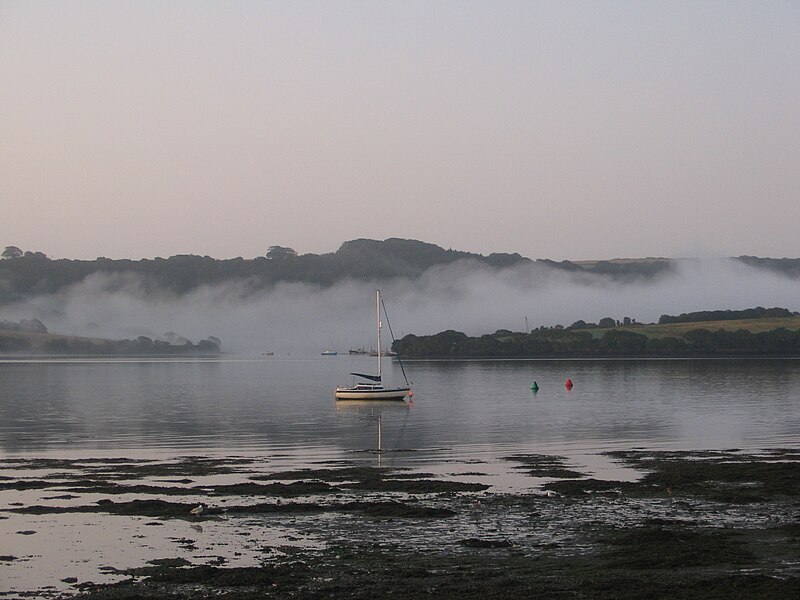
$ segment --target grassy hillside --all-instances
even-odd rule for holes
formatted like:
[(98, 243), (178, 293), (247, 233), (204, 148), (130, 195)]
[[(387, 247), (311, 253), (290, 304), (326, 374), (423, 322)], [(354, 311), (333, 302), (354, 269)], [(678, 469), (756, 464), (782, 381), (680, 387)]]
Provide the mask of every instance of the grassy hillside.
[(794, 317), (712, 321), (663, 324), (640, 324), (610, 328), (591, 328), (583, 330), (592, 334), (596, 338), (600, 338), (608, 331), (612, 329), (616, 331), (628, 331), (652, 338), (681, 337), (690, 330), (705, 329), (711, 331), (723, 330), (728, 331), (744, 330), (753, 333), (759, 333), (782, 328), (792, 331), (800, 331), (800, 316)]
[(636, 324), (607, 327), (589, 326), (538, 328), (527, 333), (503, 330), (473, 338), (461, 332), (450, 330), (429, 336), (408, 335), (394, 343), (393, 349), (403, 356), (425, 358), (536, 358), (677, 357), (800, 356), (800, 315), (781, 317), (770, 317), (657, 324)]

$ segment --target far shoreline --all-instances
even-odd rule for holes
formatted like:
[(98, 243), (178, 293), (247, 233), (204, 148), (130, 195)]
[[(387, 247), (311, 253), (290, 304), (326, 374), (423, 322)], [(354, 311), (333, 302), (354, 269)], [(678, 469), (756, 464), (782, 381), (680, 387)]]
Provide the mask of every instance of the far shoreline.
[(415, 357), (400, 357), (404, 363), (417, 362), (459, 362), (484, 361), (507, 362), (515, 361), (519, 362), (550, 361), (591, 361), (598, 362), (605, 361), (609, 362), (616, 361), (678, 361), (701, 360), (800, 360), (800, 354), (790, 355), (776, 355), (766, 354), (764, 355), (713, 355), (691, 356), (629, 356), (625, 355), (613, 356), (556, 356), (552, 357), (530, 356), (482, 356), (460, 357), (435, 356)]

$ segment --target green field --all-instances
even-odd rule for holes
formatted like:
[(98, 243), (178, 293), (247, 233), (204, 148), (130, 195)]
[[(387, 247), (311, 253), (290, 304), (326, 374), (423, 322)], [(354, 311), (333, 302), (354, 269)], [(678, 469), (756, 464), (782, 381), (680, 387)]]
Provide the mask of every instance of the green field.
[(652, 338), (681, 337), (688, 331), (699, 329), (705, 329), (710, 331), (725, 330), (732, 331), (745, 330), (755, 334), (782, 328), (793, 331), (800, 331), (800, 316), (793, 317), (710, 321), (664, 324), (639, 324), (628, 326), (621, 326), (613, 328), (592, 328), (584, 330), (589, 332), (596, 338), (600, 338), (603, 334), (611, 329), (619, 331), (630, 331)]

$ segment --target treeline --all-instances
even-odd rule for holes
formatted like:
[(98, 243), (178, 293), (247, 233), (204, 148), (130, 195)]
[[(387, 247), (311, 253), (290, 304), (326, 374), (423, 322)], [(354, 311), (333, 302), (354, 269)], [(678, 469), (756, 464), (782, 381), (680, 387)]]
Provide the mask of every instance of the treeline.
[(567, 260), (558, 262), (541, 258), (535, 262), (558, 270), (565, 271), (579, 275), (589, 273), (621, 283), (625, 283), (646, 280), (651, 280), (671, 272), (675, 269), (676, 263), (668, 259), (649, 259), (622, 261), (606, 261), (606, 260), (575, 263)]
[(26, 332), (47, 333), (49, 329), (38, 319), (35, 318), (31, 319), (22, 319), (18, 322), (16, 322), (5, 320), (0, 320), (0, 331), (19, 331)]
[(49, 340), (43, 348), (48, 354), (82, 354), (105, 355), (179, 355), (192, 354), (215, 355), (221, 353), (221, 344), (217, 338), (208, 338), (195, 344), (189, 341), (179, 345), (171, 344), (165, 341), (155, 340), (145, 336), (140, 336), (136, 339), (114, 340), (105, 340), (97, 343), (79, 338), (69, 338), (65, 337)]
[(746, 265), (757, 268), (768, 270), (783, 276), (795, 278), (800, 278), (800, 259), (794, 258), (763, 258), (752, 256), (741, 256), (737, 259)]
[(408, 335), (394, 343), (393, 350), (403, 357), (426, 358), (556, 358), (651, 357), (722, 357), (745, 356), (800, 356), (800, 332), (780, 328), (770, 331), (755, 333), (742, 329), (736, 331), (697, 329), (691, 330), (680, 336), (653, 337), (622, 328), (609, 329), (597, 337), (588, 331), (562, 328), (540, 328), (528, 334), (500, 331), (478, 337), (470, 337), (461, 332), (450, 330), (429, 336)]
[(0, 353), (64, 355), (154, 355), (161, 356), (193, 354), (210, 355), (217, 355), (221, 353), (221, 343), (219, 339), (212, 336), (195, 344), (190, 341), (177, 345), (143, 336), (136, 339), (114, 340), (99, 340), (87, 338), (64, 336), (49, 336), (45, 339), (22, 335), (0, 335)]
[[(491, 269), (504, 269), (532, 263), (581, 277), (588, 275), (620, 282), (649, 281), (673, 272), (678, 262), (667, 259), (651, 259), (581, 263), (541, 259), (533, 261), (516, 253), (494, 253), (485, 255), (442, 248), (436, 245), (414, 240), (391, 238), (383, 241), (361, 239), (344, 242), (336, 252), (323, 254), (298, 254), (293, 248), (270, 245), (263, 256), (252, 258), (215, 259), (209, 256), (178, 255), (167, 258), (134, 260), (99, 258), (92, 260), (51, 259), (39, 251), (25, 251), (15, 246), (7, 246), (0, 256), (0, 306), (39, 295), (56, 293), (95, 274), (131, 274), (136, 276), (136, 285), (145, 293), (169, 292), (178, 295), (186, 294), (202, 286), (223, 284), (234, 281), (243, 283), (243, 290), (257, 292), (283, 282), (305, 283), (325, 288), (347, 279), (367, 281), (401, 278), (416, 279), (431, 268), (469, 259)], [(800, 277), (800, 259), (763, 259), (755, 257), (741, 257), (735, 259), (754, 267), (766, 269), (791, 277)], [(116, 283), (124, 286), (124, 279)]]
[(326, 287), (346, 279), (367, 280), (383, 280), (399, 277), (416, 278), (432, 267), (467, 259), (475, 260), (492, 268), (506, 268), (529, 260), (517, 254), (497, 254), (483, 255), (444, 249), (435, 245), (417, 241), (392, 238), (382, 241), (362, 239), (346, 242), (335, 253), (298, 255), (293, 248), (272, 245), (263, 256), (251, 259), (237, 258), (220, 260), (209, 256), (181, 255), (164, 258), (133, 260), (114, 260), (102, 257), (92, 260), (51, 259), (39, 252), (23, 251), (16, 247), (6, 247), (0, 265), (0, 305), (38, 295), (55, 293), (94, 274), (132, 274), (137, 276), (137, 284), (145, 293), (165, 291), (181, 295), (203, 286), (237, 281), (243, 283), (245, 289), (256, 291), (284, 282), (300, 282)]
[(657, 323), (661, 324), (684, 323), (712, 321), (740, 320), (769, 318), (780, 318), (793, 316), (792, 312), (785, 308), (770, 308), (756, 307), (756, 308), (741, 310), (726, 310), (702, 311), (687, 313), (683, 313), (677, 316), (662, 315)]
[(484, 255), (442, 248), (436, 245), (413, 240), (393, 238), (382, 241), (362, 239), (345, 242), (335, 253), (299, 255), (293, 248), (271, 245), (263, 256), (250, 259), (238, 258), (220, 260), (209, 256), (181, 255), (164, 258), (133, 260), (114, 260), (102, 257), (92, 260), (51, 259), (40, 252), (23, 251), (15, 246), (7, 246), (0, 261), (0, 305), (39, 295), (55, 293), (94, 274), (131, 274), (137, 276), (136, 285), (146, 293), (166, 291), (180, 296), (203, 286), (237, 281), (243, 284), (243, 290), (256, 292), (283, 282), (305, 283), (325, 288), (347, 279), (369, 281), (402, 278), (415, 279), (431, 268), (465, 260), (473, 261), (489, 269), (504, 269), (530, 263), (579, 275), (589, 274), (621, 282), (654, 278), (671, 271), (675, 266), (669, 261), (649, 261), (621, 263), (602, 261), (581, 265), (567, 261), (532, 260), (515, 253), (495, 253)]

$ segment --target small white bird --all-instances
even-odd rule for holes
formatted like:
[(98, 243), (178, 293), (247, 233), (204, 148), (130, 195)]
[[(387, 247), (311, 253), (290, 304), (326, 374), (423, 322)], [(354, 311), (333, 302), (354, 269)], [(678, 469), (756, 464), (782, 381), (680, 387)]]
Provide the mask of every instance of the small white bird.
[(190, 510), (190, 514), (197, 516), (202, 514), (205, 509), (205, 505), (201, 503), (196, 507)]

